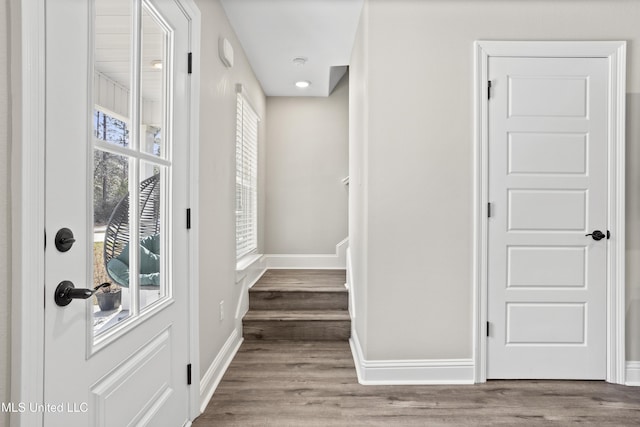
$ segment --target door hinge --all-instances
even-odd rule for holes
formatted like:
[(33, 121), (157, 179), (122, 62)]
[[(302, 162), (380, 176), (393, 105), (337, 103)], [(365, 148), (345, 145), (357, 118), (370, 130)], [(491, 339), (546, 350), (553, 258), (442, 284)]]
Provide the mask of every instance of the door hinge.
[(187, 366), (187, 385), (191, 385), (192, 383), (192, 365), (189, 363)]
[(46, 251), (47, 241), (46, 228), (44, 231), (44, 248)]
[(491, 91), (492, 83), (489, 79), (488, 84), (488, 98), (486, 99), (491, 99)]
[(488, 320), (486, 323), (486, 336), (489, 337), (490, 335), (490, 323)]
[(188, 55), (188, 74), (192, 74), (192, 52), (189, 52)]
[(487, 216), (489, 219), (492, 215), (492, 208), (491, 203), (487, 203)]
[(191, 229), (191, 210), (189, 207), (186, 211), (186, 227), (187, 229)]

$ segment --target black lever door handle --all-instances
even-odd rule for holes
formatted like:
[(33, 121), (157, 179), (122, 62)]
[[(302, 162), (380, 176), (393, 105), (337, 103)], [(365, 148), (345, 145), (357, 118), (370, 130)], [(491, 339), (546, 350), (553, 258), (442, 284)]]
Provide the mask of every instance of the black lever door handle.
[(586, 236), (591, 236), (593, 239), (594, 240), (598, 241), (601, 240), (606, 237), (608, 240), (610, 237), (610, 233), (607, 229), (607, 234), (605, 235), (602, 231), (598, 230), (594, 230), (593, 232), (585, 235)]
[(55, 291), (54, 300), (58, 306), (66, 306), (74, 299), (86, 299), (90, 297), (102, 287), (110, 286), (110, 283), (103, 283), (97, 286), (93, 289), (79, 288), (75, 288), (74, 284), (70, 281), (65, 280), (65, 281), (60, 282)]

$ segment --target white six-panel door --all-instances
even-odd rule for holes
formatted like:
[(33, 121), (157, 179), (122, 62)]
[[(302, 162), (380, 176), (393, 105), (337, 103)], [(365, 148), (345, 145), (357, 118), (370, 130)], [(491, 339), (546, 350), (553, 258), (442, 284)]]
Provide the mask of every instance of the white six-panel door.
[(606, 375), (607, 275), (607, 238), (597, 241), (587, 235), (596, 230), (607, 233), (608, 215), (608, 60), (604, 58), (559, 58), (489, 57), (488, 68), (491, 92), (488, 108), (489, 196), (491, 216), (488, 220), (488, 299), (487, 378), (521, 378), (604, 379)]

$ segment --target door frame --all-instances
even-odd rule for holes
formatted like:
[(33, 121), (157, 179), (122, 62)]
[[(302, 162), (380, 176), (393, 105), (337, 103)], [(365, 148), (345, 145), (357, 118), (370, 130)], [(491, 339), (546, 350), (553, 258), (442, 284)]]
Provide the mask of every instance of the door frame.
[(474, 379), (476, 383), (487, 382), (487, 342), (486, 331), (488, 303), (488, 175), (489, 170), (488, 149), (488, 57), (574, 57), (607, 58), (609, 62), (609, 73), (608, 90), (609, 94), (608, 141), (608, 228), (614, 237), (607, 242), (607, 318), (606, 333), (607, 357), (606, 382), (625, 384), (626, 363), (625, 352), (625, 116), (626, 76), (626, 41), (475, 41), (474, 46), (474, 72), (473, 76), (474, 104), (474, 117), (473, 230), (473, 341)]
[[(12, 11), (12, 21), (17, 23), (18, 30), (12, 31), (11, 81), (20, 83), (14, 86), (12, 117), (14, 136), (12, 144), (11, 201), (12, 226), (11, 343), (11, 402), (44, 403), (44, 328), (45, 303), (52, 303), (50, 296), (44, 295), (45, 260), (43, 235), (45, 228), (45, 76), (45, 0), (17, 0), (21, 11)], [(201, 16), (194, 0), (176, 0), (190, 21), (189, 39), (192, 53), (192, 71), (188, 92), (190, 109), (189, 128), (189, 206), (194, 212), (198, 212), (199, 194), (198, 177), (200, 72)], [(189, 357), (192, 367), (193, 376), (189, 394), (189, 416), (192, 420), (200, 414), (200, 393), (198, 385), (200, 377), (199, 348), (198, 278), (199, 267), (198, 244), (199, 222), (197, 214), (191, 217), (191, 229), (189, 234), (188, 299)], [(11, 413), (11, 425), (43, 427), (43, 413), (26, 411)], [(43, 304), (33, 304), (41, 295), (44, 299)]]

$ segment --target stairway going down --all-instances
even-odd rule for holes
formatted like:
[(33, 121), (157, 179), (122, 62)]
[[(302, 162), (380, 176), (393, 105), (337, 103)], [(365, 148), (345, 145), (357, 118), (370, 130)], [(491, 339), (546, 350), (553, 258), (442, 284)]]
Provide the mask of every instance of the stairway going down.
[(348, 293), (345, 287), (346, 277), (345, 270), (268, 270), (249, 291), (249, 309), (243, 320), (243, 335), (246, 340), (332, 341), (348, 340), (350, 336), (350, 319), (348, 311)]

